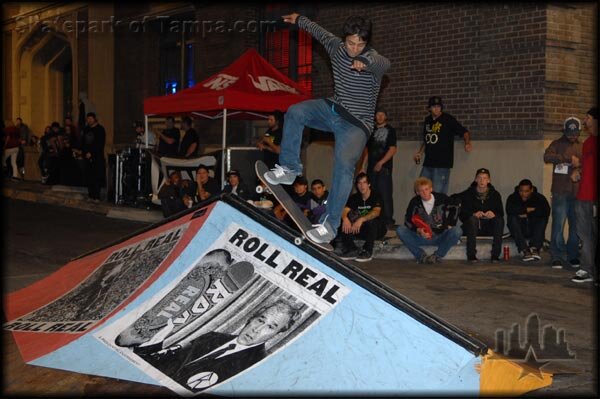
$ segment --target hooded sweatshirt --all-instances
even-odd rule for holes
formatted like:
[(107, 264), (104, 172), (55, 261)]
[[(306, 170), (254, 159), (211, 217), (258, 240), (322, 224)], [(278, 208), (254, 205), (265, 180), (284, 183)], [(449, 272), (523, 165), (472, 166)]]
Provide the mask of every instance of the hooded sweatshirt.
[(504, 217), (504, 212), (501, 195), (494, 187), (491, 183), (488, 183), (488, 192), (481, 194), (477, 192), (477, 183), (473, 182), (468, 189), (457, 195), (461, 201), (460, 219), (464, 222), (475, 213), (479, 211), (486, 212), (491, 210), (498, 217)]
[[(522, 200), (519, 194), (519, 186), (516, 186), (514, 192), (507, 198), (506, 207), (506, 214), (509, 216), (516, 216), (526, 214), (530, 217), (535, 217), (548, 218), (550, 214), (550, 207), (548, 202), (544, 195), (540, 194), (535, 186), (533, 187), (533, 191), (529, 198), (525, 201)], [(527, 208), (535, 208), (534, 212), (527, 213)]]

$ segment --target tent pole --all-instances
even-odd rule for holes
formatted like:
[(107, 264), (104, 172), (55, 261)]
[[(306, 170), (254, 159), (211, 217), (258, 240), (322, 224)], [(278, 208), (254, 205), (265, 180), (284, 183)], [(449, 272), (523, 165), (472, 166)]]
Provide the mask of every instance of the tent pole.
[(226, 143), (226, 139), (227, 117), (227, 110), (228, 109), (224, 108), (223, 113), (223, 123), (222, 144), (222, 149), (221, 170), (221, 189), (225, 188), (224, 187), (224, 179), (226, 171), (225, 170), (225, 161)]

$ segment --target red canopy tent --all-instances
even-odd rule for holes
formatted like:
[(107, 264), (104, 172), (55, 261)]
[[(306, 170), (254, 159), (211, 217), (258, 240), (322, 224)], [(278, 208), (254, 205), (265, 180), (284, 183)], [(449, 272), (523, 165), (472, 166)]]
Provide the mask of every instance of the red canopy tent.
[(144, 111), (146, 123), (146, 132), (148, 132), (148, 116), (158, 116), (191, 114), (211, 119), (223, 118), (222, 159), (222, 172), (224, 168), (224, 153), (226, 145), (226, 138), (227, 118), (233, 116), (251, 119), (264, 116), (265, 112), (271, 112), (276, 109), (285, 112), (291, 105), (311, 98), (309, 94), (296, 83), (276, 69), (254, 49), (250, 49), (234, 62), (220, 72), (189, 88), (172, 95), (151, 97), (144, 100)]

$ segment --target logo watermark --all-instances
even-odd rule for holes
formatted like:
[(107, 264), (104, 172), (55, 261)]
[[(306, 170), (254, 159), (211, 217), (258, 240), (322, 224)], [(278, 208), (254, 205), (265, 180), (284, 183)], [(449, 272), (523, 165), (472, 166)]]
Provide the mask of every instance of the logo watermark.
[(494, 351), (516, 363), (527, 364), (530, 368), (523, 368), (519, 380), (529, 374), (534, 374), (538, 379), (543, 379), (542, 371), (549, 363), (559, 361), (563, 362), (576, 359), (576, 354), (569, 349), (564, 328), (556, 328), (551, 324), (547, 324), (542, 327), (539, 317), (535, 312), (527, 317), (524, 330), (519, 323), (514, 323), (510, 329), (500, 329), (496, 330)]
[(210, 34), (243, 33), (273, 32), (278, 21), (240, 20), (229, 21), (225, 20), (211, 20), (179, 19), (168, 16), (144, 16), (132, 19), (119, 19), (114, 16), (110, 16), (105, 19), (97, 20), (71, 20), (59, 16), (47, 19), (41, 19), (38, 15), (24, 17), (20, 16), (16, 17), (16, 29), (20, 34), (39, 28), (44, 32), (56, 31), (79, 34), (88, 32), (93, 33), (114, 33), (117, 28), (126, 30), (133, 33), (143, 33), (151, 31), (161, 33), (200, 33), (203, 38)]

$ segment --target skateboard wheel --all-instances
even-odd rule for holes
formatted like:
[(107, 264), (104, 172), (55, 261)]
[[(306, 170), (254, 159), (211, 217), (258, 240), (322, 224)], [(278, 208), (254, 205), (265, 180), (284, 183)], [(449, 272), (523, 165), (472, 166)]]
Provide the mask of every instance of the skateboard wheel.
[(256, 191), (259, 195), (260, 194), (264, 191), (263, 187), (259, 185), (260, 186), (256, 186)]
[(299, 237), (296, 237), (294, 240), (295, 245), (301, 245), (303, 241), (303, 239)]

